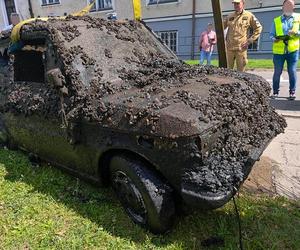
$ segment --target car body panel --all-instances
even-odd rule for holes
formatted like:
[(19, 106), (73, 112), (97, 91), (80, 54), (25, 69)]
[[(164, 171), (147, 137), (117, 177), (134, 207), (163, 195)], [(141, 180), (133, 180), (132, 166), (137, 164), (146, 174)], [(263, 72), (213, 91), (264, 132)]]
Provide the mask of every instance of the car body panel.
[[(216, 120), (217, 110), (209, 107), (209, 102), (219, 102), (214, 97), (214, 91), (223, 85), (234, 91), (238, 92), (237, 97), (242, 97), (246, 93), (258, 103), (262, 113), (267, 111), (265, 102), (268, 83), (264, 82), (263, 90), (251, 89), (250, 80), (264, 81), (255, 77), (221, 69), (219, 76), (212, 67), (186, 68), (182, 69), (183, 75), (174, 76), (185, 66), (143, 25), (135, 22), (109, 23), (101, 19), (72, 19), (62, 21), (56, 20), (51, 21), (51, 27), (44, 23), (27, 24), (22, 28), (21, 38), (25, 45), (22, 50), (14, 52), (14, 81), (4, 81), (1, 86), (0, 97), (1, 116), (0, 129), (6, 133), (9, 141), (25, 151), (33, 153), (45, 161), (62, 168), (78, 176), (99, 184), (105, 184), (108, 180), (107, 170), (109, 163), (106, 157), (114, 153), (127, 153), (141, 160), (166, 183), (173, 189), (176, 197), (190, 206), (211, 209), (222, 206), (232, 197), (243, 181), (238, 174), (243, 175), (243, 180), (247, 177), (255, 161), (258, 160), (265, 147), (276, 134), (273, 129), (261, 147), (251, 145), (247, 156), (243, 157), (243, 167), (237, 175), (234, 169), (229, 175), (232, 179), (230, 189), (222, 193), (209, 191), (196, 183), (187, 174), (203, 175), (206, 182), (205, 171), (201, 172), (205, 166), (211, 176), (216, 172), (205, 160), (218, 144), (219, 153), (223, 150), (222, 146), (236, 130), (231, 123), (235, 108), (235, 101), (229, 92), (228, 103), (221, 103), (219, 107), (226, 106), (224, 116), (230, 111), (232, 117), (223, 117), (222, 112)], [(140, 68), (147, 56), (155, 71), (149, 75), (146, 67)], [(166, 68), (171, 67), (170, 72), (159, 72), (162, 62), (167, 61)], [(106, 49), (109, 45), (115, 48), (113, 60)], [(66, 26), (76, 30), (75, 35), (66, 31)], [(59, 42), (67, 40), (64, 47), (59, 47)], [(238, 110), (241, 116), (249, 110)], [(65, 56), (63, 49), (69, 52)], [(160, 60), (152, 59), (156, 55)], [(134, 39), (140, 41), (135, 44)], [(147, 37), (147, 43), (143, 43)]]

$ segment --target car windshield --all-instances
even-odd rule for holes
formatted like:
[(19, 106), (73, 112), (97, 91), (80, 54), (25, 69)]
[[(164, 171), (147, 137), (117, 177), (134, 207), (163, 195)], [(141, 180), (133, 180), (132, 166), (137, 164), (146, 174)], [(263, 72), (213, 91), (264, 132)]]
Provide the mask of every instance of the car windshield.
[(58, 32), (59, 40), (64, 42), (64, 46), (67, 50), (72, 51), (73, 62), (72, 65), (77, 70), (80, 75), (81, 80), (84, 85), (89, 85), (95, 77), (95, 69), (101, 76), (101, 80), (104, 81), (114, 82), (119, 80), (120, 70), (125, 67), (128, 70), (136, 70), (141, 63), (152, 60), (155, 58), (162, 58), (165, 60), (174, 60), (180, 62), (175, 55), (164, 45), (156, 37), (146, 26), (141, 23), (132, 21), (126, 21), (121, 23), (115, 22), (110, 22), (100, 19), (95, 19), (92, 23), (91, 21), (79, 20), (72, 20), (56, 22), (51, 23)]

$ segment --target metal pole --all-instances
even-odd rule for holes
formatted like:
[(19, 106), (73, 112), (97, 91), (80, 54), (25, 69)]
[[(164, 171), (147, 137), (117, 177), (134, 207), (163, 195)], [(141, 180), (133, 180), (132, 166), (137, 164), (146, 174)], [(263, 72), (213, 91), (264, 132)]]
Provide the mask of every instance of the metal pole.
[(191, 59), (194, 60), (195, 56), (195, 38), (196, 20), (195, 16), (196, 8), (196, 0), (193, 0), (192, 11), (192, 38), (191, 55)]
[(220, 0), (211, 0), (212, 4), (213, 12), (214, 16), (214, 20), (217, 36), (218, 41), (217, 42), (218, 51), (219, 61), (219, 67), (226, 68), (227, 68), (227, 58), (225, 42), (224, 29), (223, 23), (222, 12), (220, 2)]
[(30, 17), (33, 18), (34, 17), (34, 13), (33, 12), (31, 0), (28, 0), (28, 2)]

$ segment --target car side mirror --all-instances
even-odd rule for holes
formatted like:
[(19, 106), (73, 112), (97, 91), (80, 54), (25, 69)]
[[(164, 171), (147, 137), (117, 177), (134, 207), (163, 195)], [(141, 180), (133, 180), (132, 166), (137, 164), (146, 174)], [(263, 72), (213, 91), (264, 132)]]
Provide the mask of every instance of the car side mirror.
[(47, 70), (46, 76), (47, 82), (53, 86), (55, 87), (62, 88), (63, 86), (64, 76), (62, 74), (61, 70), (58, 68), (54, 68), (56, 69), (52, 69), (48, 71)]

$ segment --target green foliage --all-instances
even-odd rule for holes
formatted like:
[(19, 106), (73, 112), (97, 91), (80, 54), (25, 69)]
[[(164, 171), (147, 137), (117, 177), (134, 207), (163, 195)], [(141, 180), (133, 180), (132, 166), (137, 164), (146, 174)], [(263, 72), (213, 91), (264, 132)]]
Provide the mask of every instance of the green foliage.
[[(274, 67), (272, 59), (249, 59), (249, 61), (247, 67), (248, 70), (259, 69), (273, 69)], [(186, 63), (191, 65), (195, 65), (199, 64), (199, 60), (187, 60)], [(214, 66), (218, 66), (218, 60), (212, 60), (212, 65)], [(299, 60), (298, 67), (300, 67), (300, 62)], [(286, 64), (285, 67), (286, 69)]]
[[(131, 222), (125, 213), (111, 190), (95, 188), (48, 165), (38, 166), (33, 166), (23, 153), (0, 149), (0, 249), (202, 249), (201, 242), (213, 236), (224, 238), (225, 242), (224, 248), (213, 246), (209, 249), (238, 249), (238, 228), (233, 206), (231, 202), (224, 207), (215, 211), (203, 212), (196, 212), (188, 216), (179, 218), (172, 232), (166, 235), (156, 236), (145, 231)], [(300, 249), (300, 205), (282, 198), (256, 197), (243, 193), (237, 199), (240, 210), (242, 222), (245, 249)]]

